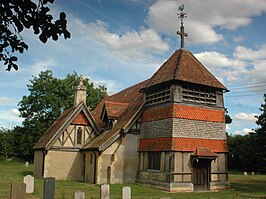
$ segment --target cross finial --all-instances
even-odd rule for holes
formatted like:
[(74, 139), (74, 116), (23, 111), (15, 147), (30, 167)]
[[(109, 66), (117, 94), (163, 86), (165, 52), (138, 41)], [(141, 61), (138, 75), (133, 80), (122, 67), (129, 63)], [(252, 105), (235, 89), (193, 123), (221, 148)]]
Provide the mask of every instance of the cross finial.
[(185, 15), (187, 14), (183, 12), (184, 8), (184, 4), (182, 5), (177, 9), (181, 12), (176, 15), (180, 16), (177, 18), (180, 18), (181, 22), (180, 31), (177, 31), (177, 34), (180, 35), (181, 39), (181, 49), (185, 48), (184, 47), (184, 37), (187, 37), (188, 35), (188, 34), (184, 32), (184, 28), (183, 23), (184, 18), (188, 17)]

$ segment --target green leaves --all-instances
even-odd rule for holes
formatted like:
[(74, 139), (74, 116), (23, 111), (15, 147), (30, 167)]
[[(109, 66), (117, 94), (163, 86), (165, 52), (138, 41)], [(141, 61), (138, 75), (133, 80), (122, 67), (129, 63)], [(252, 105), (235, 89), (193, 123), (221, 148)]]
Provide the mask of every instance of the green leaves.
[(54, 0), (39, 0), (39, 3), (36, 4), (33, 0), (26, 0), (22, 1), (1, 1), (0, 4), (0, 45), (0, 61), (4, 61), (4, 65), (7, 65), (7, 69), (9, 72), (12, 68), (18, 71), (18, 65), (14, 63), (19, 60), (14, 61), (13, 57), (17, 56), (12, 54), (16, 52), (21, 53), (28, 49), (28, 45), (23, 42), (20, 34), (25, 28), (29, 29), (32, 28), (35, 35), (39, 35), (39, 38), (42, 43), (46, 43), (51, 37), (55, 42), (63, 34), (65, 39), (69, 39), (71, 35), (67, 29), (67, 24), (66, 15), (64, 12), (60, 12), (59, 19), (54, 22), (53, 17), (50, 13), (50, 8), (46, 6), (49, 3), (53, 4)]

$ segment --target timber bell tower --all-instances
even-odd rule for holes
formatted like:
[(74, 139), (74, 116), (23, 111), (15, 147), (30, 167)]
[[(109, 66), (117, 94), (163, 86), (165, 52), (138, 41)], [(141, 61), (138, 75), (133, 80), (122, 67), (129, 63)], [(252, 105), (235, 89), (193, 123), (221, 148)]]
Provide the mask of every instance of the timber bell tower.
[(187, 14), (183, 12), (184, 5), (179, 7), (180, 14), (178, 14), (181, 21), (180, 31), (176, 32), (181, 36), (181, 47), (173, 53), (169, 59), (152, 75), (147, 86), (140, 90), (144, 93), (145, 106), (141, 118), (139, 148), (139, 155), (140, 159), (139, 168), (138, 182), (155, 185), (169, 191), (187, 191), (229, 189), (227, 163), (227, 147), (225, 125), (225, 116), (223, 97), (223, 93), (228, 89), (218, 81), (193, 55), (190, 51), (184, 49), (184, 39), (187, 35), (184, 30), (184, 26), (183, 21)]

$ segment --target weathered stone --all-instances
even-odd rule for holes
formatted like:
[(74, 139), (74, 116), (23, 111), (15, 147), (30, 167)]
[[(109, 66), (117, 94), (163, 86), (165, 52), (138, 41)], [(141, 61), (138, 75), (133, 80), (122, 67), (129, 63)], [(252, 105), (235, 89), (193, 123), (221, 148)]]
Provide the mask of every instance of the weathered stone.
[(26, 193), (33, 193), (34, 191), (34, 177), (30, 175), (28, 175), (24, 177), (23, 181), (26, 185)]
[(48, 178), (44, 178), (44, 184), (43, 199), (54, 199), (55, 187), (55, 178), (53, 177), (46, 177)]
[(131, 199), (131, 188), (127, 186), (125, 187), (123, 187), (122, 192), (122, 199)]
[(244, 175), (247, 176), (249, 174), (246, 172), (244, 172)]
[(26, 168), (29, 167), (29, 162), (27, 162), (29, 161), (25, 162), (25, 166)]
[(26, 193), (26, 184), (24, 183), (13, 183), (11, 186), (11, 190), (10, 199), (25, 199)]
[(110, 199), (110, 190), (109, 192), (110, 189), (109, 184), (104, 184), (102, 185), (101, 186), (100, 198), (102, 199)]
[(74, 194), (74, 199), (85, 199), (85, 192), (81, 191), (76, 191)]
[(251, 172), (251, 175), (255, 175), (255, 172)]

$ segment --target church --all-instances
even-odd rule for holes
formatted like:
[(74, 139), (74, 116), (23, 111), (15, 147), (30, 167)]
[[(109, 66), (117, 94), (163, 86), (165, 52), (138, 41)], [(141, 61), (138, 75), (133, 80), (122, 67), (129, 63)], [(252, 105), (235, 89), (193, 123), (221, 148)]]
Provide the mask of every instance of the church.
[(86, 103), (86, 90), (81, 76), (80, 82), (76, 89), (73, 107), (64, 111), (43, 136), (38, 141), (34, 147), (34, 176), (39, 178), (52, 177), (59, 179), (82, 181), (93, 184), (116, 183), (144, 183), (171, 192), (185, 191), (220, 190), (229, 188), (227, 161), (227, 155), (228, 151), (226, 137), (225, 113), (223, 97), (223, 93), (228, 91), (226, 87), (218, 81), (192, 53), (184, 48), (184, 37), (188, 35), (184, 32), (183, 21), (185, 13), (180, 13), (181, 27), (178, 33), (181, 37), (181, 47), (172, 54), (150, 78), (103, 99), (92, 112)]

